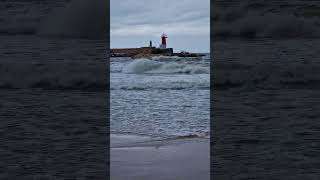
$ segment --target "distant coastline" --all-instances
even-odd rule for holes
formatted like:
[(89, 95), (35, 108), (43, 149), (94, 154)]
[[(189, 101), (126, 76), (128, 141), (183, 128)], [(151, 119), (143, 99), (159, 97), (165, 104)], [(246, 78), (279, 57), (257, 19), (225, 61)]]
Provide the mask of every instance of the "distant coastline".
[(139, 58), (151, 58), (157, 56), (168, 56), (187, 57), (200, 57), (205, 56), (205, 55), (198, 53), (192, 53), (183, 51), (178, 53), (173, 52), (173, 48), (168, 48), (162, 49), (154, 47), (142, 47), (140, 48), (121, 48), (111, 49), (110, 52), (110, 56), (113, 57), (130, 57), (134, 59)]

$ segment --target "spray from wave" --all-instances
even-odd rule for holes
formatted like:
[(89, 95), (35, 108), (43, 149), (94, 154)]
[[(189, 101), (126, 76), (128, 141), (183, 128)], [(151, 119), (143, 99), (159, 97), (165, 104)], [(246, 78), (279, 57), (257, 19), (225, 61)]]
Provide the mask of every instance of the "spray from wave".
[(209, 72), (209, 68), (200, 66), (199, 65), (183, 64), (176, 63), (172, 62), (164, 62), (154, 61), (146, 59), (139, 59), (133, 61), (123, 68), (122, 71), (123, 73), (134, 74), (143, 74), (147, 73), (154, 74), (202, 74), (208, 74)]

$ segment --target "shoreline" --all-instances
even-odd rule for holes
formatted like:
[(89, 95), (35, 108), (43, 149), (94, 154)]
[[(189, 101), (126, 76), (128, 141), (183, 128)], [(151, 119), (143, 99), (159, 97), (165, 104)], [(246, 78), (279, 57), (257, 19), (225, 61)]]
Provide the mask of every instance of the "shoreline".
[(110, 154), (111, 168), (111, 180), (118, 180), (126, 179), (135, 180), (142, 180), (146, 179), (155, 180), (174, 180), (197, 179), (204, 180), (209, 179), (210, 175), (210, 146), (209, 148), (210, 139), (200, 138), (195, 138), (167, 139), (163, 140), (147, 136), (124, 134), (110, 134), (111, 144), (111, 150)]

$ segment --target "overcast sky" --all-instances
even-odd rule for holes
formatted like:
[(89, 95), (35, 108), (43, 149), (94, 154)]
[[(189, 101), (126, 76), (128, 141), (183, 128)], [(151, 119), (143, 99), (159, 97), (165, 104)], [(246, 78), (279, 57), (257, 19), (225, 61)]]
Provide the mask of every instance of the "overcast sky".
[(172, 47), (177, 52), (184, 50), (194, 52), (209, 52), (210, 46), (210, 0), (111, 0), (111, 48), (125, 48), (147, 46), (149, 45), (149, 40), (153, 40), (153, 45), (158, 47), (163, 33), (168, 34), (167, 47)]

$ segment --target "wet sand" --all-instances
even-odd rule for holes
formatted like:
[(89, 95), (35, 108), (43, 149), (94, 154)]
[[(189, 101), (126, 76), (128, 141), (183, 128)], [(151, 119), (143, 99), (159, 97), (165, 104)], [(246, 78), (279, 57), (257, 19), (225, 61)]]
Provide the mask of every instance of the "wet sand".
[(111, 134), (111, 150), (110, 154), (111, 166), (111, 180), (142, 180), (146, 179), (151, 180), (183, 180), (187, 179), (208, 180), (210, 176), (209, 173), (210, 168), (209, 165), (210, 160), (209, 155), (209, 139), (190, 138), (186, 139), (164, 140), (166, 141), (151, 138), (146, 136), (125, 135)]

